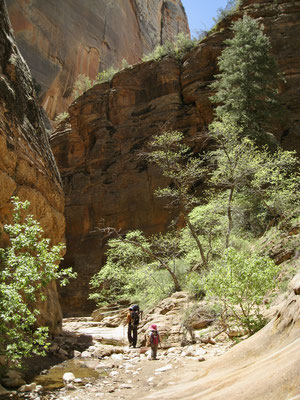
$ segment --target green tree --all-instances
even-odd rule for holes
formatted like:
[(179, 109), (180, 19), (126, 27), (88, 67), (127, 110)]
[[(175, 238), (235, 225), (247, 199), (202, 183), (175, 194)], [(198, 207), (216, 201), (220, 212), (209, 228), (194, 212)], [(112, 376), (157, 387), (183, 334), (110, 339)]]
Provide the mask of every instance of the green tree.
[[(98, 273), (93, 276), (90, 283), (92, 288), (95, 292), (90, 295), (90, 299), (94, 300), (99, 304), (108, 303), (117, 299), (122, 299), (127, 298), (131, 299), (137, 296), (141, 293), (149, 291), (149, 286), (156, 287), (156, 291), (164, 293), (166, 295), (173, 291), (181, 291), (181, 285), (176, 268), (176, 264), (181, 252), (179, 248), (179, 240), (178, 235), (171, 233), (154, 235), (147, 238), (141, 231), (131, 231), (124, 235), (112, 228), (104, 228), (105, 234), (112, 234), (116, 237), (108, 241), (107, 259), (105, 264)], [(171, 285), (167, 283), (167, 287), (161, 287), (162, 283), (160, 280), (162, 277), (161, 271), (163, 271), (171, 278)]]
[(262, 313), (263, 300), (267, 294), (271, 294), (276, 287), (277, 283), (276, 277), (281, 267), (276, 265), (270, 258), (247, 253), (232, 248), (228, 248), (220, 262), (216, 263), (207, 276), (203, 280), (203, 285), (208, 297), (214, 298), (216, 301), (221, 303), (222, 314), (226, 323), (229, 328), (234, 327), (241, 326), (252, 334), (263, 326), (265, 322)]
[(12, 197), (14, 207), (13, 223), (4, 227), (4, 231), (9, 235), (10, 243), (8, 247), (0, 250), (0, 355), (5, 357), (7, 366), (19, 366), (23, 359), (35, 354), (44, 354), (44, 349), (47, 345), (48, 327), (36, 327), (36, 319), (39, 312), (35, 305), (38, 300), (45, 300), (43, 289), (53, 280), (60, 280), (61, 285), (65, 285), (70, 277), (76, 277), (69, 269), (59, 270), (59, 263), (62, 259), (61, 254), (65, 245), (61, 244), (50, 247), (50, 239), (42, 238), (43, 231), (38, 222), (30, 214), (23, 218), (22, 213), (29, 205), (28, 201), (22, 202), (16, 197)]
[(252, 222), (260, 220), (261, 228), (266, 229), (268, 223), (274, 224), (276, 220), (290, 219), (297, 215), (300, 205), (300, 199), (298, 195), (300, 188), (299, 161), (295, 153), (278, 149), (272, 154), (266, 146), (260, 148), (249, 138), (240, 136), (241, 131), (228, 118), (221, 122), (215, 122), (213, 135), (216, 145), (216, 149), (211, 151), (208, 156), (212, 169), (207, 182), (210, 187), (222, 191), (227, 197), (226, 213), (227, 217), (227, 225), (225, 243), (226, 248), (230, 246), (230, 237), (234, 222), (234, 213), (239, 215), (236, 220), (241, 218), (241, 212), (250, 213), (248, 221), (250, 225), (250, 216)]
[(204, 249), (195, 229), (189, 217), (189, 213), (195, 205), (199, 203), (199, 199), (195, 196), (193, 188), (203, 177), (206, 171), (202, 158), (192, 156), (190, 147), (183, 143), (184, 136), (182, 132), (174, 131), (166, 131), (154, 136), (149, 143), (148, 151), (144, 155), (149, 162), (154, 163), (159, 167), (163, 175), (170, 180), (170, 185), (155, 191), (156, 196), (169, 200), (169, 206), (173, 208), (177, 207), (188, 227), (199, 251), (203, 267), (207, 269), (207, 262)]
[(278, 67), (271, 53), (271, 46), (269, 38), (263, 32), (263, 28), (257, 20), (245, 15), (243, 18), (237, 21), (232, 25), (233, 37), (225, 41), (226, 47), (219, 58), (218, 63), (220, 73), (216, 77), (216, 81), (212, 83), (211, 87), (217, 92), (210, 98), (217, 106), (215, 111), (216, 115), (216, 121), (223, 122), (229, 116), (234, 124), (240, 128), (242, 135), (250, 137), (256, 140), (266, 136), (271, 123), (278, 114), (280, 109), (278, 98), (278, 84), (280, 79), (280, 75)]

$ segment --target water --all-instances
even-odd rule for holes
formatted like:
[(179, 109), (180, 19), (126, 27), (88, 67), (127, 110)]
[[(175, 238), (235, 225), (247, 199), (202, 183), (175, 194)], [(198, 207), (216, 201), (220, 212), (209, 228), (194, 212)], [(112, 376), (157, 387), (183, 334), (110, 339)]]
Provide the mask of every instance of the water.
[[(76, 378), (81, 378), (83, 385), (89, 382), (93, 381), (101, 376), (105, 376), (104, 371), (94, 369), (88, 366), (89, 363), (95, 362), (93, 361), (86, 362), (79, 359), (72, 359), (64, 362), (51, 368), (46, 374), (42, 374), (34, 378), (33, 381), (37, 383), (37, 385), (41, 385), (46, 392), (56, 390), (64, 387), (63, 377), (64, 373), (68, 372), (72, 372)], [(98, 362), (99, 360), (95, 361)]]

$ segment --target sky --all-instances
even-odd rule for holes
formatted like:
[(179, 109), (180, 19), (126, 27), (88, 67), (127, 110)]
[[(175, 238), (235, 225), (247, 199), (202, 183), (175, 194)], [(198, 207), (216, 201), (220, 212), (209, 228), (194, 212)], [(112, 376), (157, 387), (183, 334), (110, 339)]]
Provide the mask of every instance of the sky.
[(197, 31), (208, 30), (214, 25), (213, 19), (217, 14), (217, 10), (220, 8), (225, 8), (227, 4), (227, 0), (182, 0), (182, 3), (185, 9), (188, 19), (191, 33), (191, 37), (192, 36), (196, 35)]

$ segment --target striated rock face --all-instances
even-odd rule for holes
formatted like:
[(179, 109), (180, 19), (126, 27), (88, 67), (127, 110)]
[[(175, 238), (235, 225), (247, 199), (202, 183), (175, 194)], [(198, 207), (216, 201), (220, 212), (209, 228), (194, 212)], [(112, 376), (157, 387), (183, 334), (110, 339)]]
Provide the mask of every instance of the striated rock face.
[[(40, 222), (47, 237), (51, 238), (53, 244), (63, 240), (65, 227), (63, 193), (60, 176), (49, 144), (49, 140), (45, 130), (40, 111), (35, 99), (30, 72), (19, 52), (14, 39), (8, 19), (4, 0), (0, 0), (0, 232), (4, 234), (0, 235), (0, 246), (7, 244), (7, 238), (3, 232), (3, 224), (7, 223), (12, 221), (12, 206), (10, 200), (11, 196), (17, 196), (22, 200), (29, 200), (31, 204), (30, 211)], [(51, 283), (47, 290), (48, 300), (39, 305), (41, 312), (39, 322), (48, 325), (52, 332), (56, 330), (58, 325), (61, 321), (61, 312), (55, 283)]]
[[(65, 313), (79, 314), (90, 311), (93, 305), (86, 302), (89, 290), (88, 283), (90, 278), (103, 264), (104, 247), (106, 239), (96, 227), (113, 226), (124, 231), (131, 229), (143, 229), (147, 234), (164, 230), (171, 217), (153, 195), (153, 190), (163, 183), (163, 177), (152, 167), (148, 167), (142, 160), (137, 158), (137, 152), (152, 135), (165, 127), (181, 130), (190, 137), (202, 131), (213, 119), (213, 107), (209, 99), (212, 93), (209, 86), (217, 72), (217, 58), (221, 52), (224, 40), (230, 35), (229, 27), (233, 19), (226, 19), (220, 26), (218, 31), (205, 39), (198, 47), (186, 55), (182, 63), (174, 59), (166, 58), (159, 62), (147, 62), (118, 73), (111, 82), (96, 86), (79, 98), (69, 109), (70, 119), (69, 124), (60, 125), (52, 137), (51, 144), (63, 179), (66, 198), (67, 242), (66, 264), (75, 267), (81, 277), (62, 292), (62, 306)], [(285, 149), (296, 149), (300, 156), (300, 103), (299, 99), (300, 73), (299, 41), (300, 35), (300, 5), (291, 1), (279, 0), (277, 8), (268, 0), (256, 2), (244, 2), (244, 11), (261, 19), (272, 42), (275, 56), (287, 81), (280, 89), (281, 98), (287, 109), (287, 116), (278, 128), (278, 137)], [(199, 146), (205, 145), (204, 138)], [(232, 17), (237, 19), (241, 14)]]
[(163, 41), (174, 38), (179, 32), (189, 33), (186, 15), (180, 0), (151, 0), (150, 2), (142, 0), (103, 0), (91, 1), (69, 0), (60, 1), (56, 0), (41, 1), (35, 0), (6, 0), (11, 21), (15, 32), (18, 45), (36, 81), (42, 88), (42, 104), (50, 118), (54, 118), (56, 114), (66, 110), (72, 99), (71, 94), (74, 82), (80, 73), (87, 75), (94, 79), (99, 71), (111, 66), (120, 67), (122, 59), (126, 59), (128, 63), (133, 64), (140, 60), (144, 53), (148, 53)]

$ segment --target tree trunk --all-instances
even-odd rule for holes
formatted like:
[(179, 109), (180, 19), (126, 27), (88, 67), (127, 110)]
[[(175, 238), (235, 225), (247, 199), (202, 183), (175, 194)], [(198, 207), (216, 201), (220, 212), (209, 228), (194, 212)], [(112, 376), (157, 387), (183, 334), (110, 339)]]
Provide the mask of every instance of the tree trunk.
[(230, 236), (232, 229), (232, 213), (231, 208), (233, 196), (234, 191), (234, 187), (235, 186), (231, 187), (228, 200), (227, 214), (228, 220), (228, 225), (226, 237), (226, 242), (225, 247), (228, 248), (229, 246), (229, 242)]

